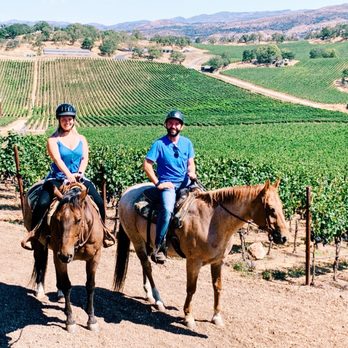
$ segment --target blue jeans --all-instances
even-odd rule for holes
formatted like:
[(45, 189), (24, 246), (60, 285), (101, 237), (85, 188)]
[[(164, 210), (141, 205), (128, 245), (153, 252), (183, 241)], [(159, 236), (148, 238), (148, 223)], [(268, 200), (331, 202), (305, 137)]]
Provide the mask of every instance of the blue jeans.
[(156, 229), (156, 236), (155, 245), (158, 246), (162, 244), (168, 229), (171, 217), (173, 213), (176, 200), (176, 195), (179, 190), (186, 187), (190, 185), (191, 182), (188, 176), (183, 182), (173, 183), (176, 188), (160, 190), (161, 202), (161, 208), (158, 215)]

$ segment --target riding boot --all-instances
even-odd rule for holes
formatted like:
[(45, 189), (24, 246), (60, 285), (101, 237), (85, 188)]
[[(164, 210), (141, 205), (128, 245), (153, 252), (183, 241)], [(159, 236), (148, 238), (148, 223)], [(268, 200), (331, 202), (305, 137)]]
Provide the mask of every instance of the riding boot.
[(155, 247), (151, 255), (151, 260), (156, 263), (160, 264), (164, 264), (166, 262), (166, 258), (167, 250), (166, 243), (165, 240), (162, 244), (155, 246)]
[(107, 227), (103, 221), (103, 234), (104, 232), (103, 240), (103, 244), (104, 248), (107, 248), (112, 246), (116, 243), (116, 239), (115, 237), (110, 231)]

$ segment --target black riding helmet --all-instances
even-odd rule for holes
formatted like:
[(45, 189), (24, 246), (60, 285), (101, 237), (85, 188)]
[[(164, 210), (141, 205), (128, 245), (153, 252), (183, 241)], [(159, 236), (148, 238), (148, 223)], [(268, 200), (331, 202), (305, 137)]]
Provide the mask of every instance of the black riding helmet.
[(173, 110), (169, 112), (166, 117), (165, 122), (167, 122), (167, 120), (172, 119), (176, 119), (180, 121), (182, 125), (183, 123), (184, 125), (184, 117), (183, 113), (178, 110)]
[(56, 109), (56, 118), (58, 118), (64, 116), (70, 116), (74, 118), (76, 117), (76, 110), (74, 106), (70, 104), (66, 103), (63, 103), (59, 105), (58, 106)]

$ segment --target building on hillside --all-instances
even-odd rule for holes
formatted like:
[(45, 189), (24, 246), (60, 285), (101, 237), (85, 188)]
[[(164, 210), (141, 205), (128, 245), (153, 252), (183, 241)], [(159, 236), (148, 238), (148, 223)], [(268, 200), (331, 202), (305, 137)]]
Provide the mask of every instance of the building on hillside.
[(87, 49), (60, 49), (44, 48), (43, 50), (43, 54), (46, 55), (54, 55), (73, 56), (89, 56), (91, 55), (91, 51)]

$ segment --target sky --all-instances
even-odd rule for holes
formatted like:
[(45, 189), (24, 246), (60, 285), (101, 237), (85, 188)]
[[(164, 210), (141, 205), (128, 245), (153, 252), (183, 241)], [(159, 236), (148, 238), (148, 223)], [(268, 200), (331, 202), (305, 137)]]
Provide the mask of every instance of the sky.
[(93, 23), (108, 25), (131, 21), (165, 19), (181, 16), (186, 18), (202, 14), (211, 14), (222, 11), (237, 12), (245, 12), (289, 9), (293, 10), (304, 9), (314, 9), (326, 6), (336, 5), (344, 3), (344, 0), (339, 1), (331, 0), (273, 0), (269, 1), (255, 0), (240, 1), (236, 0), (124, 0), (4, 0), (0, 0), (0, 22), (15, 19), (19, 20), (34, 21), (44, 20), (49, 21), (62, 21), (72, 23), (78, 22), (82, 24)]

